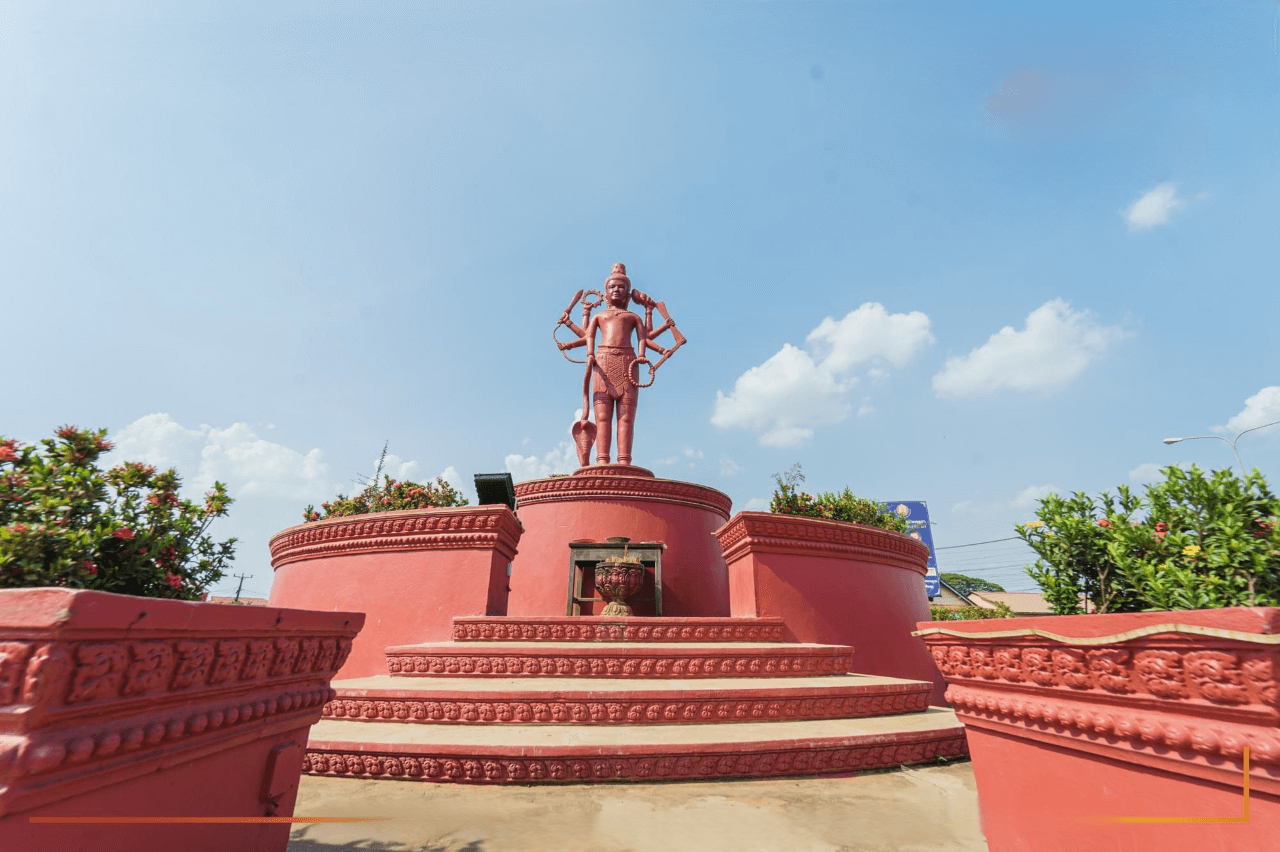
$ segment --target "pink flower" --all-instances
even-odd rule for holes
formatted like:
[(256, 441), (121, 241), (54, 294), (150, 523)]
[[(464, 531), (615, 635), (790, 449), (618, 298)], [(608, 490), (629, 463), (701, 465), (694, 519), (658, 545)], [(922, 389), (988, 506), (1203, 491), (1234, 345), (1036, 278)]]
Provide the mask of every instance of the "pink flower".
[(82, 569), (91, 576), (96, 576), (98, 573), (98, 568), (92, 561), (86, 560), (82, 564)]
[(25, 523), (15, 523), (9, 529), (15, 534), (25, 534), (29, 528)]
[(63, 426), (57, 430), (57, 436), (66, 439), (70, 439), (74, 437), (78, 434), (78, 429), (73, 426)]
[(176, 590), (181, 588), (183, 584), (183, 579), (181, 576), (171, 573), (166, 573), (166, 581), (170, 587)]
[(0, 445), (0, 461), (17, 461), (17, 454), (12, 446)]
[(126, 540), (134, 539), (134, 533), (129, 528), (121, 528), (116, 530), (112, 533), (113, 537)]
[(1097, 521), (1097, 525), (1101, 527), (1110, 527), (1111, 523), (1109, 519), (1104, 518)]

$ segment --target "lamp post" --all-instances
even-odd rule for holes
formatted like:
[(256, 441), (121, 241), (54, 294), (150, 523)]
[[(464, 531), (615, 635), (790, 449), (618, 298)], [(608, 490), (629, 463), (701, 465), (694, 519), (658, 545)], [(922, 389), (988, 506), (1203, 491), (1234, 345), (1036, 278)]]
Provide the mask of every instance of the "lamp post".
[(1227, 443), (1235, 454), (1243, 476), (1247, 476), (1243, 463), (1236, 447), (1236, 443), (1241, 437), (1249, 432), (1280, 424), (1280, 420), (1252, 427), (1237, 434), (1232, 441), (1217, 435), (1209, 436), (1172, 437), (1163, 439), (1164, 444), (1169, 445), (1188, 440), (1207, 439), (1216, 439)]

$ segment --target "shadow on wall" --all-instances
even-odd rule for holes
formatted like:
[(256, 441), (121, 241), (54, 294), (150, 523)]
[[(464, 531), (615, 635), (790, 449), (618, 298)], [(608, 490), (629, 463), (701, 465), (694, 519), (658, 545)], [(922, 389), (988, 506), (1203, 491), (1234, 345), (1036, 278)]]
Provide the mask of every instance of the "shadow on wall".
[(346, 842), (325, 842), (305, 837), (311, 826), (307, 826), (295, 831), (291, 836), (286, 852), (485, 852), (483, 841), (475, 840), (462, 845), (454, 845), (446, 841), (443, 845), (414, 845), (393, 841), (361, 840)]

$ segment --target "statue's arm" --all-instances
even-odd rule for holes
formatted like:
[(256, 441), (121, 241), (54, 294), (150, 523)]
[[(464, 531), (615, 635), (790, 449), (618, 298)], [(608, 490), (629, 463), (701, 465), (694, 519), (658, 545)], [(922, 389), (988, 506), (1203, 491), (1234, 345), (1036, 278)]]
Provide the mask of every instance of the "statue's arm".
[(598, 323), (598, 317), (592, 317), (589, 322), (583, 334), (582, 343), (587, 346), (586, 359), (588, 363), (594, 362), (595, 340), (595, 333)]

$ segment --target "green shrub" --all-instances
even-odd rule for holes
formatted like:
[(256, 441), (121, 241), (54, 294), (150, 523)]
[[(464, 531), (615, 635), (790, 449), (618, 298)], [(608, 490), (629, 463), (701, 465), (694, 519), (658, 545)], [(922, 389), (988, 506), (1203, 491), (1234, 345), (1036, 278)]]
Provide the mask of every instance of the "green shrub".
[(955, 608), (935, 605), (930, 606), (931, 619), (935, 621), (973, 620), (1016, 617), (1016, 615), (1005, 602), (996, 602), (993, 609), (976, 606), (967, 606)]
[(1005, 592), (1004, 588), (1000, 585), (986, 580), (959, 573), (945, 572), (940, 574), (940, 579), (962, 595), (967, 596), (972, 592), (988, 591), (993, 592)]
[(909, 530), (908, 521), (893, 513), (885, 513), (883, 503), (855, 496), (847, 487), (841, 492), (824, 492), (814, 496), (798, 490), (798, 485), (805, 480), (799, 465), (795, 464), (786, 474), (775, 474), (776, 489), (771, 497), (770, 512), (851, 522), (873, 526), (906, 534)]
[(1053, 493), (1041, 501), (1036, 520), (1017, 526), (1018, 534), (1040, 557), (1028, 570), (1057, 614), (1082, 613), (1083, 595), (1093, 602), (1098, 612), (1146, 611), (1280, 605), (1280, 503), (1256, 469), (1243, 479), (1226, 469), (1207, 475), (1194, 466), (1187, 471), (1172, 465), (1162, 470), (1163, 480), (1147, 486), (1145, 496), (1137, 497), (1123, 484), (1115, 497), (1105, 492), (1096, 500), (1081, 492), (1065, 498)]
[(235, 538), (217, 544), (205, 533), (214, 518), (226, 515), (231, 501), (222, 482), (215, 482), (202, 505), (177, 497), (181, 479), (173, 468), (163, 472), (147, 465), (129, 461), (104, 472), (96, 465), (99, 457), (112, 448), (104, 430), (90, 431), (68, 426), (58, 429), (55, 438), (41, 440), (45, 452), (0, 437), (0, 587), (64, 586), (143, 596), (197, 600), (209, 586), (221, 579), (233, 556)]
[(464, 506), (468, 504), (468, 500), (442, 478), (437, 477), (436, 482), (422, 484), (409, 481), (398, 481), (384, 475), (381, 487), (374, 481), (353, 497), (346, 497), (340, 494), (333, 501), (322, 504), (323, 515), (309, 505), (304, 509), (304, 521), (313, 521), (330, 518), (396, 510)]

